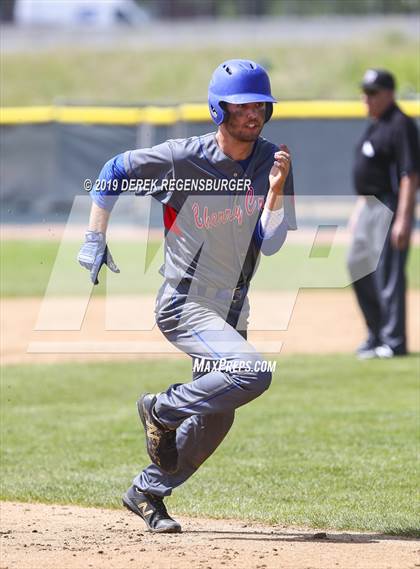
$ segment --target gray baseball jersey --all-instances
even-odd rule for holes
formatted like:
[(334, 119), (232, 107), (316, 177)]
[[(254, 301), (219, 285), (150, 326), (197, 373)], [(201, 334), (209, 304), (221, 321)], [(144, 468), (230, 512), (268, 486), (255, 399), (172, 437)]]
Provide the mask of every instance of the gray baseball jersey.
[[(271, 254), (279, 248), (287, 231), (296, 229), (293, 195), (293, 175), (291, 170), (286, 181), (284, 192), (285, 218), (281, 228), (272, 238), (263, 240), (258, 221), (269, 187), (268, 176), (277, 147), (261, 137), (256, 141), (253, 152), (245, 171), (240, 163), (229, 158), (219, 149), (214, 132), (206, 135), (167, 141), (151, 148), (128, 151), (122, 155), (125, 177), (145, 182), (136, 193), (152, 196), (163, 204), (166, 230), (165, 247), (165, 263), (161, 271), (167, 279), (180, 281), (186, 274), (199, 283), (215, 287), (233, 288), (240, 282), (249, 282), (256, 268), (260, 249), (265, 253)], [(103, 206), (106, 192), (92, 192), (93, 199)], [(201, 188), (193, 187), (194, 181), (200, 181)]]

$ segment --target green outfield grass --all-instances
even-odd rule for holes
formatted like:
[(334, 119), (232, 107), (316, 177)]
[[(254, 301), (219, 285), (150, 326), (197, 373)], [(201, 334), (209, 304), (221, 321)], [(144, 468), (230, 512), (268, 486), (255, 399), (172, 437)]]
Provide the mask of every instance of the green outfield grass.
[[(75, 260), (82, 241), (70, 242), (62, 247), (59, 259), (57, 255), (59, 246), (58, 242), (36, 241), (3, 241), (1, 248), (1, 290), (3, 296), (43, 296), (58, 258), (55, 275), (60, 278), (53, 289), (60, 294), (84, 294), (89, 283), (88, 274)], [(334, 255), (330, 257), (322, 257), (322, 249), (317, 251), (317, 257), (309, 259), (310, 247), (302, 245), (287, 245), (272, 257), (263, 257), (253, 282), (254, 290), (293, 290), (296, 286), (315, 287), (340, 287), (346, 282), (347, 274), (345, 263), (345, 246), (336, 246)], [(121, 274), (115, 275), (102, 269), (117, 294), (155, 294), (163, 280), (158, 271), (162, 258), (162, 250), (160, 249), (149, 266), (148, 260), (159, 246), (158, 242), (150, 242), (148, 254), (144, 243), (118, 242), (112, 244), (113, 255), (121, 269)], [(420, 247), (416, 246), (411, 249), (407, 270), (409, 286), (415, 289), (420, 288)], [(102, 295), (106, 292), (104, 276), (102, 272), (101, 284), (95, 288), (95, 294)], [(143, 271), (147, 265), (149, 270)]]
[[(420, 536), (418, 509), (419, 472), (415, 454), (418, 447), (419, 355), (387, 361), (358, 362), (349, 356), (306, 356), (280, 358), (271, 389), (257, 400), (238, 410), (235, 424), (224, 443), (192, 479), (176, 492), (170, 500), (170, 508), (179, 514), (234, 518), (329, 528), (370, 530)], [(189, 361), (142, 361), (135, 363), (11, 366), (2, 368), (2, 499), (112, 507), (120, 507), (120, 497), (137, 471), (147, 463), (143, 436), (136, 414), (135, 399), (142, 390), (161, 390), (170, 383), (189, 379)]]
[(139, 50), (81, 51), (75, 46), (71, 49), (60, 48), (50, 52), (38, 51), (23, 54), (3, 53), (1, 62), (2, 106), (51, 104), (57, 101), (69, 100), (87, 103), (146, 103), (204, 102), (207, 98), (207, 88), (210, 74), (221, 61), (235, 57), (249, 58), (262, 62), (269, 70), (274, 94), (281, 100), (319, 98), (334, 99), (359, 97), (359, 82), (368, 66), (390, 68), (398, 78), (400, 96), (409, 97), (418, 91), (418, 42), (394, 32), (379, 36), (355, 39), (350, 42), (340, 42), (332, 46), (328, 40), (311, 45), (268, 44), (258, 48), (249, 44), (199, 49), (173, 47), (169, 49)]

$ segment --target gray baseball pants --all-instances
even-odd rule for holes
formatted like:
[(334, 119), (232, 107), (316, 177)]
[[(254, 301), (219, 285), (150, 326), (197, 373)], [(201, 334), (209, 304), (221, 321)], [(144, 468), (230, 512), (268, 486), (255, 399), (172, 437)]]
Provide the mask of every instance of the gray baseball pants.
[(160, 496), (170, 495), (173, 489), (184, 483), (217, 448), (233, 425), (235, 409), (251, 401), (268, 389), (272, 378), (271, 372), (264, 370), (264, 360), (246, 340), (246, 327), (249, 310), (246, 287), (238, 292), (231, 301), (232, 291), (217, 290), (215, 294), (194, 294), (190, 287), (189, 292), (166, 281), (159, 293), (156, 304), (157, 324), (168, 340), (194, 360), (220, 364), (222, 359), (225, 365), (213, 370), (193, 373), (193, 380), (182, 384), (173, 384), (164, 392), (159, 394), (155, 408), (159, 421), (173, 428), (177, 426), (178, 470), (175, 474), (167, 474), (154, 464), (149, 465), (132, 482), (142, 490)]

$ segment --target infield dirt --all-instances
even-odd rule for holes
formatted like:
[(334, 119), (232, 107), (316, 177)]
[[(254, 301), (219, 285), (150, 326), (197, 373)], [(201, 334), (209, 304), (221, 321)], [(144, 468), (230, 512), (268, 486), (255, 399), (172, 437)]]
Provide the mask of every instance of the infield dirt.
[(420, 541), (413, 539), (406, 539), (378, 534), (364, 533), (313, 530), (246, 523), (240, 521), (185, 518), (178, 518), (183, 527), (183, 534), (156, 535), (146, 532), (142, 521), (128, 511), (96, 509), (71, 506), (24, 504), (4, 502), (1, 506), (1, 569), (127, 569), (131, 568), (157, 569), (258, 569), (413, 569), (419, 566)]
[[(3, 364), (80, 361), (135, 360), (144, 357), (185, 357), (166, 341), (156, 326), (149, 331), (125, 330), (105, 330), (105, 297), (97, 297), (90, 300), (81, 330), (35, 330), (42, 298), (6, 298), (1, 300), (1, 360)], [(256, 316), (257, 324), (249, 334), (250, 342), (260, 350), (279, 355), (279, 350), (264, 350), (270, 345), (277, 349), (283, 343), (281, 354), (307, 353), (313, 354), (352, 353), (357, 345), (364, 339), (365, 331), (353, 293), (349, 290), (314, 291), (309, 289), (300, 291), (296, 299), (290, 297), (290, 293), (258, 292), (251, 294), (251, 319)], [(410, 290), (407, 304), (409, 348), (412, 352), (420, 351), (420, 290)], [(143, 313), (153, 315), (154, 295), (137, 297), (122, 297), (120, 305), (121, 311), (129, 309), (134, 313)], [(277, 316), (292, 308), (287, 330), (276, 330)], [(63, 299), (68, 311), (72, 310), (71, 299)]]

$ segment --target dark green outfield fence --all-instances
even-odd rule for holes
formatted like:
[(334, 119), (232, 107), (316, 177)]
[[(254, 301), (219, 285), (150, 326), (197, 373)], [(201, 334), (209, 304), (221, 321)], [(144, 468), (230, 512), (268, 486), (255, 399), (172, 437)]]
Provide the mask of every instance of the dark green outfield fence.
[[(105, 161), (116, 154), (128, 149), (151, 146), (167, 139), (197, 135), (215, 130), (214, 124), (209, 119), (206, 105), (186, 105), (175, 108), (147, 107), (143, 108), (65, 107), (2, 108), (0, 118), (0, 161), (2, 222), (32, 221), (53, 216), (61, 220), (68, 216), (75, 195), (86, 195), (83, 189), (83, 179), (88, 178), (95, 179)], [(293, 154), (296, 194), (301, 195), (344, 196), (352, 194), (351, 170), (354, 147), (366, 124), (363, 106), (357, 102), (283, 102), (276, 105), (273, 119), (264, 127), (263, 136), (276, 143), (287, 143)], [(420, 121), (420, 104), (414, 101), (400, 103), (408, 113)]]

